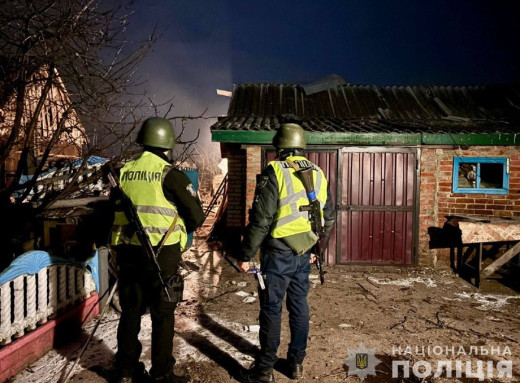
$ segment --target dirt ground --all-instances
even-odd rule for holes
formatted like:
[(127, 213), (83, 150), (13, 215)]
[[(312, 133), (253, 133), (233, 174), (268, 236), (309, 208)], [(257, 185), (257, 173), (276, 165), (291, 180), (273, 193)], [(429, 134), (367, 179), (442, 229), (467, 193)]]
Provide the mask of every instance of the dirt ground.
[[(448, 268), (424, 269), (388, 267), (357, 267), (335, 266), (326, 268), (326, 283), (320, 286), (314, 266), (309, 301), (311, 310), (309, 343), (304, 368), (304, 382), (360, 382), (404, 382), (478, 382), (478, 378), (471, 378), (464, 369), (458, 378), (455, 371), (456, 361), (471, 362), (472, 371), (476, 371), (479, 361), (483, 363), (486, 382), (520, 382), (520, 294), (499, 283), (488, 282), (479, 290), (460, 278)], [(258, 333), (245, 331), (243, 327), (258, 324), (258, 305), (256, 281), (251, 274), (239, 274), (223, 259), (220, 251), (197, 238), (195, 245), (184, 257), (202, 267), (199, 271), (189, 273), (186, 278), (185, 300), (176, 311), (175, 355), (177, 359), (176, 372), (191, 375), (191, 382), (234, 382), (240, 368), (249, 366), (258, 347)], [(92, 383), (113, 381), (113, 357), (116, 350), (115, 336), (118, 319), (117, 311), (111, 310), (103, 319), (92, 341), (73, 372), (71, 381)], [(14, 383), (37, 382), (57, 382), (64, 377), (95, 325), (95, 321), (86, 325), (80, 337), (64, 346), (53, 350), (10, 381)], [(142, 361), (150, 368), (150, 316), (144, 315), (140, 337), (143, 344)], [(410, 377), (392, 378), (392, 364), (395, 359), (410, 364)], [(289, 338), (287, 315), (284, 311), (279, 357), (284, 359)], [(356, 371), (353, 366), (356, 352), (368, 354), (368, 368)], [(498, 377), (497, 363), (512, 362), (512, 378)], [(433, 377), (437, 366), (452, 362), (453, 378), (447, 378), (445, 369), (440, 377)], [(289, 382), (281, 363), (275, 374), (276, 382)], [(429, 375), (419, 365), (425, 366), (424, 360), (433, 367)], [(486, 373), (489, 363), (493, 366), (493, 375)], [(416, 364), (418, 374), (411, 368)]]

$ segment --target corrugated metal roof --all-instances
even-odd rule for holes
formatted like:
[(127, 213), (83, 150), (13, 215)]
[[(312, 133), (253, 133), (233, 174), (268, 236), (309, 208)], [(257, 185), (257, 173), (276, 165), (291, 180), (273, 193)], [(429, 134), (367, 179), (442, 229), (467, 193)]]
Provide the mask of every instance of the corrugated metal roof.
[(280, 114), (293, 114), (302, 118), (302, 124), (307, 131), (320, 132), (377, 133), (482, 134), (501, 133), (513, 134), (520, 133), (520, 85), (475, 86), (471, 87), (437, 86), (428, 87), (414, 86), (385, 87), (350, 85), (339, 85), (330, 89), (307, 95), (302, 86), (287, 84), (240, 84), (235, 86), (227, 115), (212, 126), (212, 130), (227, 131), (274, 131), (280, 126)]

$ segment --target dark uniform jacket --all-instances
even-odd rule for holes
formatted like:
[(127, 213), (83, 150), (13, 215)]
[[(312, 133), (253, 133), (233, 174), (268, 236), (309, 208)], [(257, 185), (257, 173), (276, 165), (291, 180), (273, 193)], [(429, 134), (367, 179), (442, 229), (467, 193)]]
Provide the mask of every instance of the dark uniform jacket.
[[(202, 225), (204, 221), (204, 214), (201, 203), (191, 182), (187, 175), (175, 168), (169, 169), (164, 177), (163, 186), (163, 191), (166, 199), (174, 203), (177, 208), (179, 215), (183, 218), (186, 228), (187, 233), (192, 232)], [(160, 150), (151, 148), (146, 149), (165, 160), (169, 161), (166, 155)]]
[[(238, 256), (238, 261), (248, 261), (254, 257), (260, 246), (277, 249), (284, 252), (292, 252), (292, 249), (281, 239), (273, 238), (270, 234), (271, 228), (278, 209), (278, 182), (273, 168), (269, 165), (258, 177), (254, 201), (249, 217), (249, 222), (244, 235), (241, 246), (241, 250)], [(335, 211), (330, 190), (329, 183), (327, 186), (327, 200), (323, 210), (324, 217), (325, 243), (327, 243), (335, 220)]]

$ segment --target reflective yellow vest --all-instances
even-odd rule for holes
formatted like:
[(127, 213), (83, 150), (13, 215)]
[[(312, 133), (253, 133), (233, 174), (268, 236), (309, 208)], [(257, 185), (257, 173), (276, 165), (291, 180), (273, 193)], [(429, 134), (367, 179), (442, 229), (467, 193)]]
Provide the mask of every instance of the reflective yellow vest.
[[(187, 238), (186, 229), (183, 219), (178, 215), (176, 206), (165, 198), (162, 187), (163, 171), (170, 164), (153, 153), (145, 151), (138, 159), (129, 162), (121, 169), (120, 182), (123, 190), (129, 197), (135, 206), (142, 224), (149, 236), (152, 245), (157, 245), (172, 224), (176, 216), (178, 217), (174, 230), (166, 241), (165, 245), (180, 243), (181, 250), (185, 249)], [(124, 234), (129, 232), (129, 223), (123, 211), (116, 211), (112, 232), (112, 245), (127, 244), (140, 245), (137, 235), (133, 234), (131, 238)]]
[[(300, 206), (308, 205), (309, 203), (302, 181), (294, 174), (295, 170), (287, 161), (271, 161), (267, 166), (272, 166), (275, 172), (278, 183), (278, 190), (279, 196), (278, 205), (278, 209), (271, 232), (271, 236), (275, 238), (281, 238), (293, 235), (307, 232), (312, 230), (309, 218), (309, 212), (299, 210)], [(327, 198), (327, 180), (322, 170), (316, 165), (304, 157), (300, 156), (291, 156), (287, 158), (296, 163), (300, 168), (313, 167), (313, 174), (314, 188), (316, 192), (316, 197), (320, 203), (322, 216), (319, 218), (323, 220), (323, 211)]]

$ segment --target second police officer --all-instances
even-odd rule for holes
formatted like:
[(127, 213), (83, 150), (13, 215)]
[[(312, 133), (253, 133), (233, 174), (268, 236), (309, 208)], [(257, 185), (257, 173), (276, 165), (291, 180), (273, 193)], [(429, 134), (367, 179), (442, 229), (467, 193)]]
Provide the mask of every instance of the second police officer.
[(277, 151), (277, 159), (269, 164), (257, 178), (257, 183), (253, 205), (238, 257), (238, 267), (245, 273), (249, 268), (249, 261), (254, 257), (256, 252), (261, 249), (261, 271), (265, 279), (265, 289), (260, 291), (260, 330), (259, 335), (261, 349), (250, 369), (242, 372), (243, 382), (274, 382), (273, 368), (277, 360), (277, 350), (280, 343), (282, 300), (287, 296), (286, 302), (289, 315), (289, 324), (291, 336), (287, 354), (286, 367), (289, 375), (293, 380), (303, 377), (303, 361), (305, 357), (309, 330), (309, 310), (307, 299), (310, 284), (309, 275), (315, 256), (311, 251), (318, 238), (312, 230), (308, 211), (300, 211), (300, 207), (309, 204), (303, 183), (295, 173), (297, 168), (312, 168), (313, 172), (314, 187), (320, 204), (324, 227), (324, 245), (328, 241), (335, 219), (335, 212), (327, 180), (322, 170), (302, 155), (306, 147), (305, 132), (300, 125), (293, 123), (284, 123), (279, 129), (273, 140), (273, 144)]

